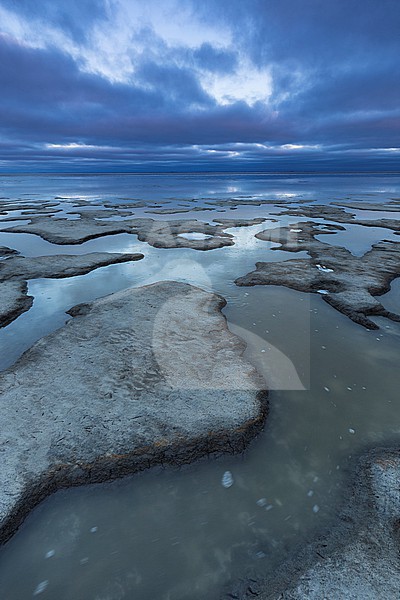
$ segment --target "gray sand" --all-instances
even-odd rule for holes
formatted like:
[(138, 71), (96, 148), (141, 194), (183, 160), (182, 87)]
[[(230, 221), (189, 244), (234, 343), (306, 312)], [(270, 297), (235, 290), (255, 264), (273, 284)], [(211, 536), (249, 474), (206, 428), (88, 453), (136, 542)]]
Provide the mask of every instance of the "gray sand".
[(88, 304), (79, 305), (70, 311), (74, 318), (59, 330), (40, 340), (0, 377), (1, 425), (0, 449), (3, 459), (0, 475), (0, 541), (4, 541), (13, 533), (29, 510), (57, 488), (84, 483), (103, 481), (129, 474), (156, 464), (189, 462), (211, 453), (242, 451), (248, 442), (260, 429), (266, 414), (266, 395), (264, 382), (242, 356), (245, 344), (230, 332), (220, 311), (225, 302), (222, 298), (185, 284), (165, 282), (141, 288), (125, 290)]
[[(224, 227), (194, 220), (159, 221), (148, 218), (139, 218), (122, 221), (105, 221), (97, 220), (91, 213), (82, 212), (79, 220), (70, 220), (47, 217), (34, 217), (29, 224), (15, 226), (7, 229), (8, 232), (21, 233), (33, 233), (54, 244), (80, 244), (89, 240), (103, 236), (124, 233), (136, 234), (139, 240), (158, 248), (190, 248), (198, 250), (209, 250), (234, 245), (232, 236), (224, 232)], [(201, 233), (211, 236), (205, 240), (192, 240), (179, 237), (183, 233)]]
[(0, 281), (15, 279), (22, 279), (27, 280), (37, 278), (59, 278), (72, 277), (85, 274), (95, 269), (113, 264), (117, 264), (139, 260), (144, 258), (144, 255), (139, 253), (117, 253), (96, 252), (80, 255), (55, 255), (32, 257), (14, 256), (5, 261), (0, 261)]
[(400, 316), (386, 310), (374, 296), (379, 296), (389, 290), (391, 281), (400, 275), (400, 242), (383, 241), (373, 245), (371, 250), (360, 257), (353, 256), (346, 248), (334, 246), (317, 240), (315, 236), (323, 233), (333, 235), (341, 226), (326, 225), (310, 222), (300, 222), (283, 227), (263, 231), (255, 236), (261, 240), (282, 244), (278, 249), (293, 252), (305, 250), (310, 254), (311, 259), (298, 259), (275, 263), (256, 262), (256, 270), (236, 280), (236, 284), (242, 286), (265, 285), (283, 285), (299, 291), (320, 293), (325, 301), (357, 323), (369, 329), (379, 329), (367, 316), (383, 316), (396, 321), (400, 321)]
[(337, 206), (344, 207), (357, 210), (376, 211), (380, 212), (384, 211), (393, 212), (400, 212), (400, 203), (397, 201), (391, 201), (383, 203), (375, 202), (377, 203), (361, 201), (348, 202), (342, 201), (344, 202), (333, 202), (330, 204)]
[(292, 216), (314, 218), (319, 218), (339, 223), (358, 225), (369, 227), (381, 227), (390, 229), (400, 234), (400, 221), (397, 219), (388, 219), (384, 218), (378, 219), (364, 219), (356, 218), (354, 213), (347, 212), (342, 208), (330, 205), (312, 205), (314, 206), (292, 208), (286, 209), (282, 212), (278, 213), (270, 213), (279, 216)]

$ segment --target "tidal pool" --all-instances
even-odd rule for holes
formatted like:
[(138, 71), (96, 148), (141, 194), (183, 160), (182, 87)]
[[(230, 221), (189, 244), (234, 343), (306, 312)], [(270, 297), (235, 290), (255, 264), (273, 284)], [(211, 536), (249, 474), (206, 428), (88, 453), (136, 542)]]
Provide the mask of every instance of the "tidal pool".
[[(268, 222), (254, 227), (228, 230), (236, 236), (236, 246), (205, 252), (181, 249), (155, 249), (126, 234), (93, 240), (79, 246), (54, 246), (33, 235), (0, 233), (0, 245), (9, 245), (31, 255), (99, 251), (142, 251), (146, 257), (140, 262), (100, 268), (87, 275), (63, 280), (40, 279), (29, 282), (29, 292), (36, 297), (32, 309), (6, 328), (0, 329), (1, 369), (11, 365), (34, 341), (63, 324), (69, 317), (64, 313), (70, 306), (122, 289), (166, 279), (185, 281), (223, 295), (228, 301), (223, 311), (231, 329), (247, 342), (246, 356), (265, 377), (270, 387), (270, 412), (264, 429), (243, 455), (206, 459), (184, 468), (157, 468), (120, 481), (60, 491), (38, 506), (0, 552), (0, 599), (15, 600), (34, 597), (61, 600), (118, 600), (122, 599), (199, 600), (220, 598), (240, 576), (269, 577), (288, 554), (334, 520), (339, 504), (346, 499), (345, 474), (356, 453), (371, 446), (400, 439), (399, 360), (400, 325), (379, 317), (379, 331), (368, 331), (334, 310), (318, 294), (310, 295), (277, 286), (236, 287), (233, 280), (253, 269), (256, 261), (280, 261), (304, 256), (270, 249), (272, 245), (253, 238), (256, 232), (276, 224)], [(366, 236), (356, 225), (345, 242), (357, 250), (371, 242), (379, 232)], [(400, 311), (399, 279), (381, 300), (388, 309)], [(233, 483), (228, 489), (222, 484), (225, 472), (231, 472)], [(321, 236), (322, 241), (333, 242), (334, 236)], [(209, 218), (198, 212), (197, 219)]]

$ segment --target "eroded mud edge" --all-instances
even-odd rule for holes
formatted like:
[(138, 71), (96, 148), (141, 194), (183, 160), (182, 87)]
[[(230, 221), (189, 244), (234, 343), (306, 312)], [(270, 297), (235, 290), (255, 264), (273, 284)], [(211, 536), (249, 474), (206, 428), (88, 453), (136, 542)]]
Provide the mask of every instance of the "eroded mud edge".
[(53, 493), (59, 490), (88, 484), (103, 483), (129, 476), (156, 466), (179, 466), (192, 463), (204, 457), (216, 457), (226, 454), (241, 454), (263, 428), (268, 412), (268, 390), (262, 390), (257, 393), (257, 398), (260, 408), (257, 418), (249, 420), (239, 427), (233, 430), (223, 430), (210, 432), (206, 435), (191, 440), (178, 437), (175, 443), (150, 445), (135, 449), (132, 453), (99, 457), (93, 462), (89, 463), (81, 462), (74, 464), (62, 464), (51, 470), (39, 481), (35, 481), (25, 491), (24, 495), (4, 522), (3, 526), (0, 530), (0, 544), (4, 544), (10, 539), (33, 509), (41, 502)]
[(26, 312), (29, 311), (33, 304), (34, 299), (33, 296), (28, 295), (28, 285), (24, 281), (25, 285), (22, 289), (22, 295), (16, 300), (12, 309), (3, 314), (0, 314), (0, 327), (5, 327), (9, 325), (19, 317)]

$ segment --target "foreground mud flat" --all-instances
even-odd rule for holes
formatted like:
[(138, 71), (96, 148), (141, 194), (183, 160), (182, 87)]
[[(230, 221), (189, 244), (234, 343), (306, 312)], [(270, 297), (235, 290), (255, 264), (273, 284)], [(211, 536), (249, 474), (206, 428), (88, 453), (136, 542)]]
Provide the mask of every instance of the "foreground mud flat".
[(4, 541), (13, 533), (29, 510), (57, 488), (78, 484), (104, 481), (163, 463), (182, 464), (212, 453), (241, 451), (262, 426), (267, 411), (265, 385), (254, 369), (243, 357), (244, 343), (230, 332), (220, 311), (226, 302), (220, 297), (182, 283), (164, 282), (141, 288), (129, 289), (88, 304), (75, 306), (69, 313), (74, 317), (63, 328), (40, 340), (0, 377), (0, 388), (2, 428), (0, 446), (4, 466), (0, 475), (0, 540)]

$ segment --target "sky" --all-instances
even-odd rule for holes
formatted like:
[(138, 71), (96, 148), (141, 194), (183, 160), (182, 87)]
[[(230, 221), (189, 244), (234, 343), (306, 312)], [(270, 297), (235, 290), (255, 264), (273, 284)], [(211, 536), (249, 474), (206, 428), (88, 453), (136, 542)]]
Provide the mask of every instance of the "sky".
[(226, 171), (400, 171), (400, 0), (0, 0), (0, 172), (69, 172)]

